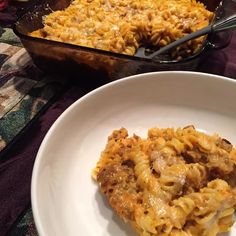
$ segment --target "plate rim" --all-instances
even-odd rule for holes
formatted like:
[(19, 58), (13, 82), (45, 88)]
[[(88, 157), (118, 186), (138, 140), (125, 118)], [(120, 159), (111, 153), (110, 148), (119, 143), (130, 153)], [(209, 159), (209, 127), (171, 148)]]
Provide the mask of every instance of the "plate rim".
[(77, 106), (88, 98), (101, 91), (109, 87), (115, 86), (117, 84), (124, 83), (126, 81), (142, 77), (150, 76), (158, 76), (170, 74), (198, 75), (207, 77), (210, 79), (219, 80), (223, 80), (234, 83), (236, 84), (236, 80), (225, 76), (207, 73), (203, 72), (191, 71), (154, 71), (156, 72), (151, 72), (139, 74), (131, 75), (132, 76), (123, 77), (114, 81), (107, 83), (89, 92), (81, 97), (75, 101), (60, 114), (56, 119), (48, 130), (41, 143), (37, 152), (34, 163), (32, 172), (31, 181), (31, 202), (32, 212), (35, 224), (37, 231), (40, 236), (45, 236), (47, 235), (45, 231), (41, 220), (40, 219), (40, 211), (38, 206), (37, 197), (37, 183), (40, 164), (41, 160), (44, 156), (42, 154), (47, 142), (50, 138), (51, 134), (56, 130), (58, 125), (61, 123), (65, 116)]

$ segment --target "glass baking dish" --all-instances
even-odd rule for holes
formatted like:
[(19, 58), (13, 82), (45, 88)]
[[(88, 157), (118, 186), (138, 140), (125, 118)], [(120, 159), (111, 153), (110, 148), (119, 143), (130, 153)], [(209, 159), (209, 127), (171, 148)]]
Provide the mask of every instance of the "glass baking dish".
[[(67, 43), (60, 42), (33, 37), (28, 35), (30, 32), (43, 27), (43, 17), (56, 10), (60, 10), (65, 8), (70, 4), (71, 0), (46, 0), (28, 10), (28, 12), (18, 19), (14, 27), (14, 32), (21, 40), (23, 45), (26, 49), (37, 67), (43, 71), (70, 74), (75, 75), (75, 74), (92, 70), (96, 72), (95, 74), (105, 76), (111, 80), (113, 80), (121, 77), (144, 72), (170, 70), (195, 70), (202, 59), (211, 51), (214, 39), (214, 35), (208, 35), (203, 45), (198, 53), (182, 60), (171, 60), (161, 59), (153, 61), (152, 59), (148, 59), (105, 51), (97, 49), (74, 45)], [(201, 0), (207, 7), (207, 9), (213, 11), (215, 14), (213, 21), (220, 19), (223, 15), (223, 2), (219, 0)]]

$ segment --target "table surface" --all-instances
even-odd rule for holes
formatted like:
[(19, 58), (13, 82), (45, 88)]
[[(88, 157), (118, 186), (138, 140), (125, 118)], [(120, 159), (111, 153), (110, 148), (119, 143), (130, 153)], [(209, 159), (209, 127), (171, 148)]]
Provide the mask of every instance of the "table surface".
[[(0, 235), (35, 235), (35, 229), (31, 222), (28, 226), (27, 230), (17, 231), (13, 227), (24, 217), (33, 217), (25, 214), (30, 207), (30, 186), (33, 166), (38, 149), (45, 135), (51, 126), (64, 110), (83, 95), (92, 90), (94, 86), (86, 84), (81, 84), (72, 79), (71, 79), (70, 83), (65, 85), (62, 83), (60, 89), (57, 88), (57, 92), (53, 99), (49, 96), (47, 106), (44, 106), (43, 112), (40, 112), (24, 130), (19, 137), (20, 137), (13, 142), (2, 153), (0, 161)], [(236, 79), (236, 32), (233, 32), (231, 40), (229, 44), (226, 48), (212, 52), (202, 61), (197, 69), (197, 71), (221, 75)], [(227, 15), (228, 14), (236, 13), (236, 3), (230, 0), (228, 0), (226, 6)], [(3, 78), (0, 73), (0, 89), (1, 87), (1, 79)], [(4, 131), (0, 126), (0, 132)], [(1, 107), (1, 98), (0, 100), (0, 109)], [(0, 133), (0, 137), (4, 134)]]

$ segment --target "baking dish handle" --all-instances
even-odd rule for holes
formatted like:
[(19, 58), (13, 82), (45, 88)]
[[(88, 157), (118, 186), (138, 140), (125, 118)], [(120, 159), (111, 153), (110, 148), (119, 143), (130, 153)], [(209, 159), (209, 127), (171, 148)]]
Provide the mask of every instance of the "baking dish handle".
[(227, 31), (223, 32), (214, 34), (214, 37), (213, 35), (209, 41), (208, 40), (207, 46), (209, 49), (213, 49), (216, 50), (225, 48), (230, 44), (232, 36), (232, 31)]

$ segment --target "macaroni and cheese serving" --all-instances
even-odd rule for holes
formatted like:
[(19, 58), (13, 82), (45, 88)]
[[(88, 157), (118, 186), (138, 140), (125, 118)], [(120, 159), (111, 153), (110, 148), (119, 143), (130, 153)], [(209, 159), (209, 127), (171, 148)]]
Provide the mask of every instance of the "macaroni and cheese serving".
[(136, 135), (129, 137), (126, 129), (115, 130), (109, 138), (106, 146), (92, 174), (99, 185), (102, 193), (106, 196), (111, 206), (124, 221), (129, 222), (140, 235), (145, 236), (214, 236), (218, 233), (229, 231), (234, 222), (233, 217), (236, 205), (236, 149), (226, 140), (217, 135), (208, 135), (198, 131), (192, 126), (176, 129), (170, 128), (153, 128), (149, 130), (147, 138), (142, 138)]
[[(203, 4), (194, 0), (95, 0), (75, 0), (64, 10), (55, 11), (45, 17), (43, 21), (44, 27), (33, 32), (29, 35), (36, 37), (79, 45), (113, 52), (123, 54), (134, 55), (137, 50), (140, 46), (159, 48), (188, 34), (209, 25), (213, 17), (213, 13), (207, 10)], [(182, 58), (194, 54), (200, 49), (205, 38), (204, 36), (192, 40), (172, 50), (172, 58)]]

